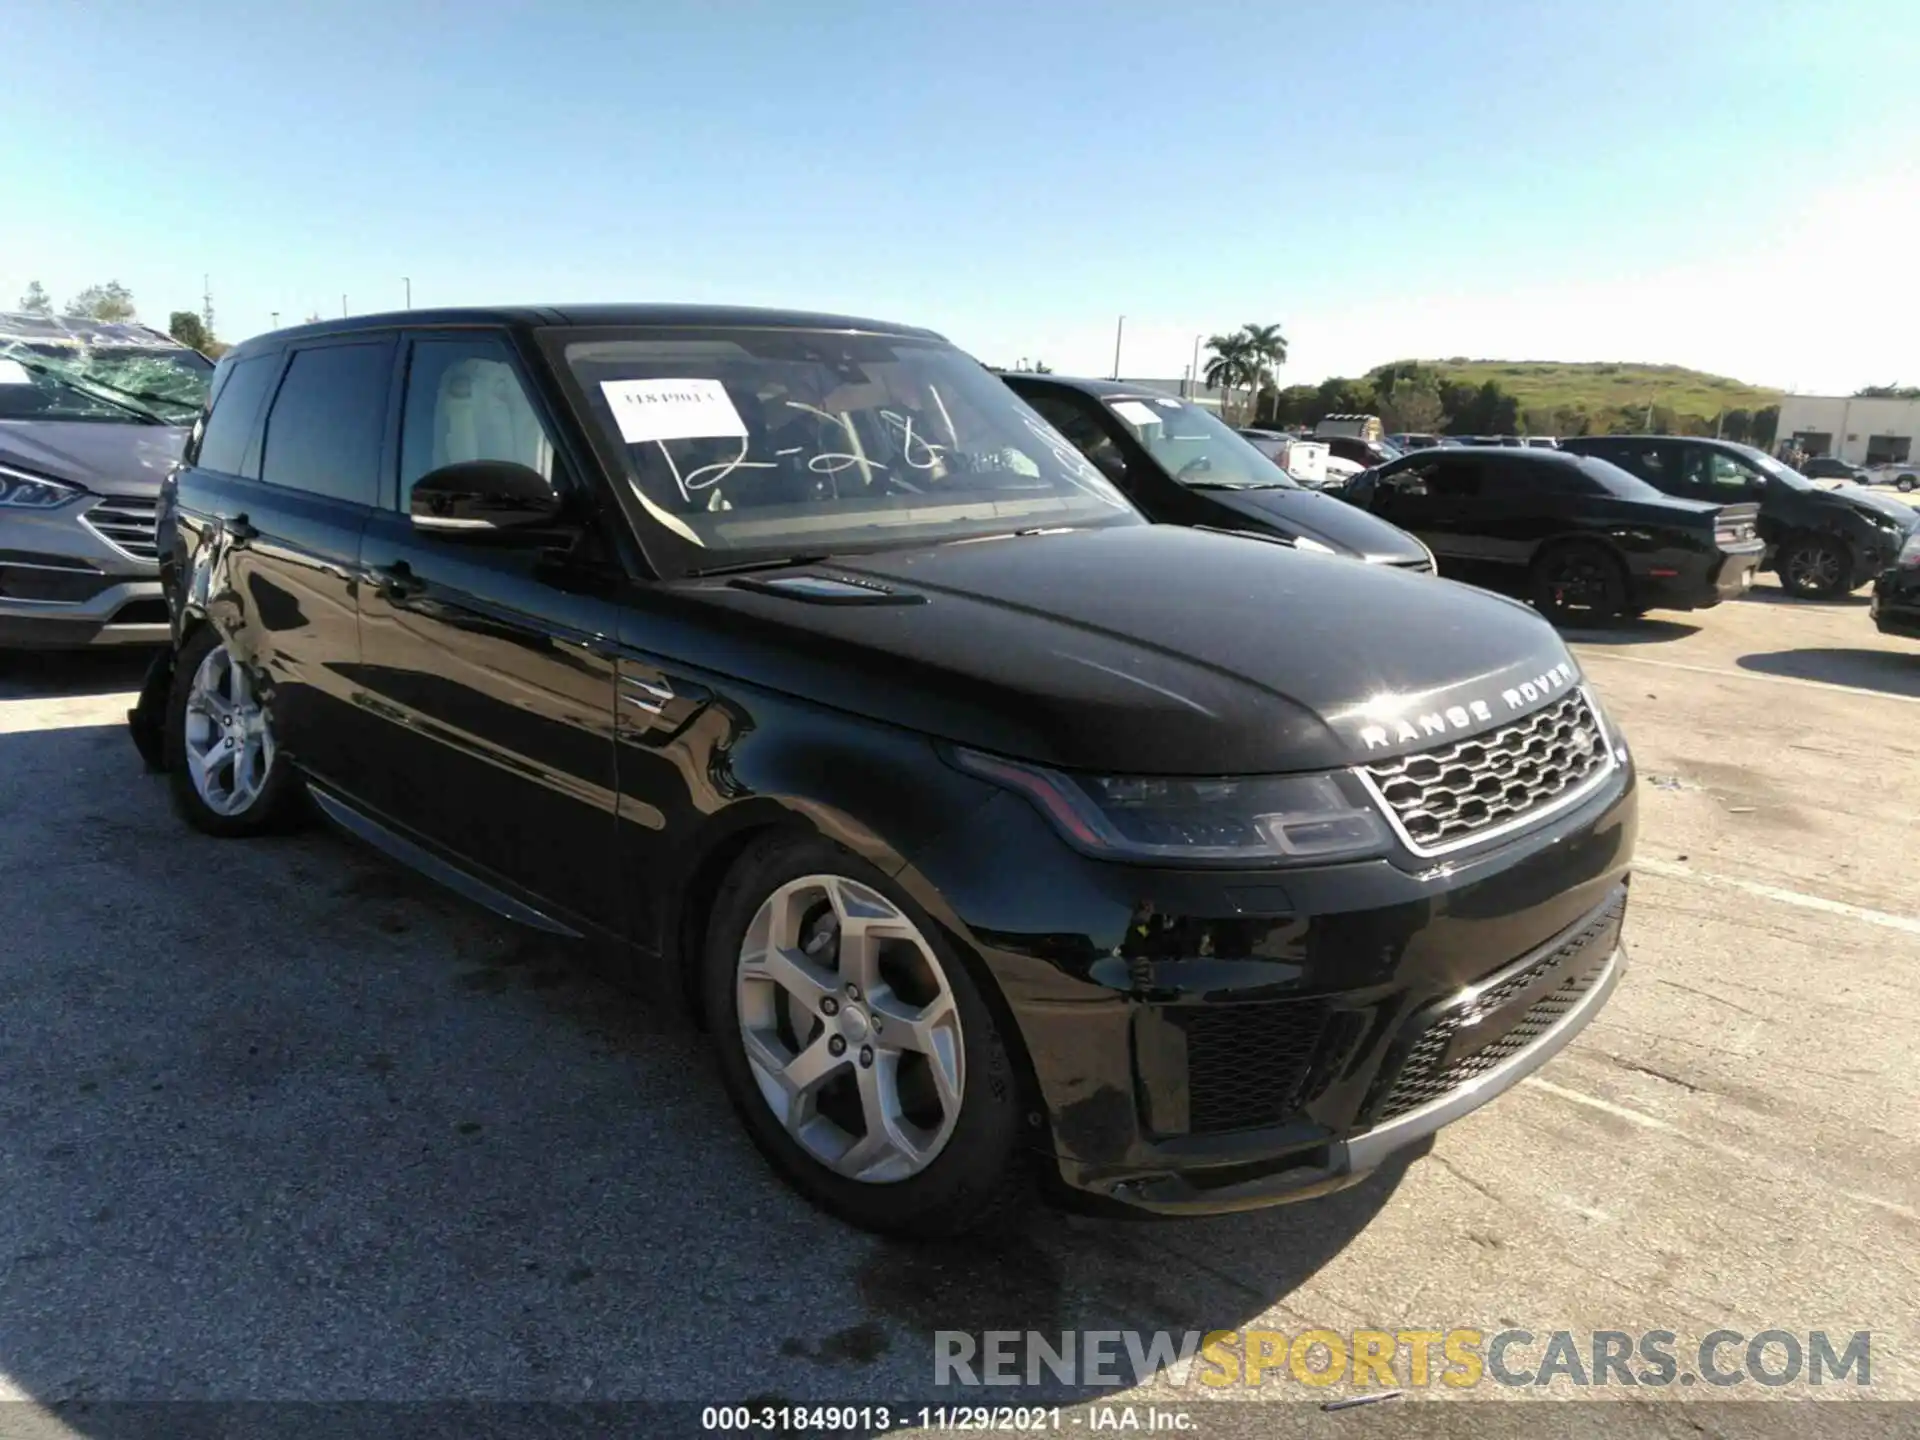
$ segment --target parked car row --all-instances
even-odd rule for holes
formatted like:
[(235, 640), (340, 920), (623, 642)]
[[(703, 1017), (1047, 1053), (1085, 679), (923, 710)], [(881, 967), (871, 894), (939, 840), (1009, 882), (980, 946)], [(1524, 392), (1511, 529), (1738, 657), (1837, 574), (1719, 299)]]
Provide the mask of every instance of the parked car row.
[(1525, 605), (1434, 577), (1425, 546), (1373, 514), (1300, 489), (1211, 413), (1168, 397), (1036, 375), (1000, 380), (928, 331), (842, 317), (704, 307), (602, 307), (372, 315), (258, 336), (226, 354), (158, 508), (156, 538), (171, 635), (132, 715), (134, 737), (192, 826), (231, 839), (268, 831), (313, 807), (351, 834), (526, 926), (607, 940), (637, 983), (678, 995), (709, 1032), (721, 1078), (751, 1139), (799, 1190), (840, 1217), (883, 1231), (949, 1235), (1004, 1217), (1031, 1186), (1090, 1207), (1176, 1214), (1228, 1211), (1335, 1191), (1538, 1069), (1593, 1017), (1618, 982), (1635, 821), (1633, 761), (1560, 637)]

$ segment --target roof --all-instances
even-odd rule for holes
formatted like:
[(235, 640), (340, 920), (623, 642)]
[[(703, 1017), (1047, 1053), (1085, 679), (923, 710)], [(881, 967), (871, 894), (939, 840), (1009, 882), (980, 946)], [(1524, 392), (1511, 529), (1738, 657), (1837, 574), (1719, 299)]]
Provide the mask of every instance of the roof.
[[(870, 332), (944, 341), (944, 337), (928, 329), (842, 315), (783, 309), (691, 304), (612, 304), (604, 303), (531, 306), (455, 307), (364, 314), (286, 328), (270, 333), (276, 339), (351, 333), (369, 329), (480, 326), (522, 328), (568, 326), (695, 328), (779, 328)], [(243, 344), (249, 346), (268, 337), (258, 335)]]
[(0, 312), (0, 340), (17, 340), (30, 343), (86, 345), (106, 348), (185, 349), (180, 342), (160, 331), (136, 322), (106, 322), (83, 317), (45, 315), (31, 312)]

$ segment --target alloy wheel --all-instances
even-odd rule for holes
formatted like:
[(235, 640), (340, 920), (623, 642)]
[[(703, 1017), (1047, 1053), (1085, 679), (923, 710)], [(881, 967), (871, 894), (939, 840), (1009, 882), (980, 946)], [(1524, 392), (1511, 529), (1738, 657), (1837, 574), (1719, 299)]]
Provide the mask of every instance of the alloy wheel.
[(1555, 559), (1548, 572), (1547, 583), (1555, 608), (1561, 609), (1602, 607), (1607, 603), (1609, 592), (1609, 577), (1603, 561), (1584, 553), (1572, 553)]
[(1796, 548), (1787, 559), (1787, 578), (1794, 589), (1810, 594), (1823, 592), (1839, 585), (1841, 577), (1842, 563), (1840, 555), (1829, 545), (1804, 545)]
[(952, 1136), (964, 1095), (964, 1047), (958, 1006), (940, 961), (916, 925), (894, 903), (868, 886), (835, 875), (810, 875), (784, 883), (761, 904), (743, 938), (735, 972), (740, 1037), (757, 1089), (788, 1135), (818, 1162), (841, 1176), (868, 1183), (898, 1182), (919, 1173), (937, 1157)]
[(216, 814), (229, 817), (245, 813), (263, 793), (273, 765), (275, 746), (268, 714), (245, 671), (223, 646), (216, 645), (202, 660), (191, 682), (184, 715), (185, 761), (197, 796)]

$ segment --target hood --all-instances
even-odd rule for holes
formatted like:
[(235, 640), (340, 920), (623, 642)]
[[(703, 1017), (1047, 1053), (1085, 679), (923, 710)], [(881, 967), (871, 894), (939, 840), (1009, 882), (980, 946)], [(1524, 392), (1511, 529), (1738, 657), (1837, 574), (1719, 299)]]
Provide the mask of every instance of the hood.
[(166, 427), (134, 423), (29, 420), (0, 422), (0, 463), (75, 484), (95, 493), (131, 496), (156, 496), (166, 475), (180, 455), (188, 430), (184, 427)]
[(1920, 526), (1920, 513), (1914, 507), (1892, 497), (1879, 494), (1851, 483), (1845, 483), (1832, 489), (1820, 492), (1830, 498), (1829, 503), (1837, 502), (1864, 513), (1891, 518), (1901, 522), (1909, 530)]
[(1340, 553), (1388, 564), (1426, 562), (1429, 554), (1418, 539), (1384, 520), (1332, 496), (1314, 491), (1279, 488), (1255, 490), (1222, 489), (1204, 491), (1207, 497), (1248, 520), (1254, 527), (1290, 538), (1303, 535), (1328, 545)]
[[(1015, 537), (858, 557), (801, 570), (677, 583), (649, 644), (746, 681), (966, 745), (1062, 768), (1132, 774), (1245, 774), (1335, 768), (1437, 744), (1436, 735), (1485, 729), (1575, 683), (1579, 672), (1554, 630), (1524, 605), (1446, 581), (1218, 533), (1158, 525)], [(837, 574), (871, 590), (871, 602), (801, 598), (808, 581)]]

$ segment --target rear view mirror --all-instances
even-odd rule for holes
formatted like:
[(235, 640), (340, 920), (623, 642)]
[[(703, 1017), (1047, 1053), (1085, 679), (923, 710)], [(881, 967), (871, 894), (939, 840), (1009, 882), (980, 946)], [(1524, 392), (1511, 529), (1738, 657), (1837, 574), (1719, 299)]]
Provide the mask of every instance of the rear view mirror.
[(510, 461), (479, 460), (453, 463), (425, 474), (413, 485), (409, 511), (415, 528), (451, 534), (485, 533), (551, 524), (562, 510), (560, 497), (546, 478), (530, 467)]

